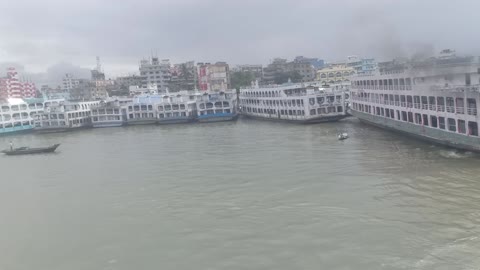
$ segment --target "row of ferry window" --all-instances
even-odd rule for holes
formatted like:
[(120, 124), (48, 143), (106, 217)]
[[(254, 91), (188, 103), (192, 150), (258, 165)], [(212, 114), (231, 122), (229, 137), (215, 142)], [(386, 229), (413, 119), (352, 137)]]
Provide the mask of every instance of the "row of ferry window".
[(92, 110), (92, 115), (96, 115), (111, 114), (119, 114), (119, 109), (98, 109), (96, 110)]
[(30, 114), (24, 112), (22, 113), (6, 114), (0, 115), (0, 121), (10, 121), (11, 119), (18, 120), (23, 119), (27, 119), (30, 117), (34, 118), (33, 117), (37, 114), (35, 112), (31, 112)]
[(453, 113), (465, 114), (465, 106), (466, 104), (468, 114), (473, 115), (477, 115), (477, 108), (476, 99), (470, 98), (465, 99), (460, 97), (455, 98), (451, 97), (418, 96), (390, 95), (363, 93), (359, 96), (354, 95), (353, 100), (368, 101), (376, 103), (386, 104), (404, 107), (430, 110), (435, 111), (445, 111)]
[(116, 115), (118, 116), (105, 116), (93, 117), (93, 121), (96, 122), (100, 121), (113, 120), (117, 120), (117, 121), (121, 120), (120, 116)]
[[(247, 105), (251, 105), (251, 104), (255, 105), (274, 106), (296, 106), (303, 107), (304, 105), (303, 99), (291, 100), (265, 100), (247, 99), (243, 99), (241, 104)], [(339, 95), (337, 96), (330, 96), (324, 97), (310, 98), (309, 101), (310, 105), (315, 105), (316, 102), (320, 105), (324, 104), (325, 102), (329, 103), (333, 103), (336, 99), (337, 102), (341, 102), (342, 98), (343, 97)]]
[(411, 90), (412, 88), (411, 87), (412, 83), (410, 78), (402, 78), (398, 79), (392, 79), (374, 80), (370, 80), (352, 81), (352, 88), (356, 89), (360, 89), (383, 90)]
[[(41, 123), (41, 126), (65, 126), (67, 122), (63, 121), (39, 121), (41, 122), (36, 122), (36, 126), (40, 126)], [(79, 119), (69, 120), (70, 125), (86, 124), (91, 122), (89, 118), (84, 118), (86, 119)]]
[(247, 97), (280, 97), (280, 91), (256, 91), (252, 92), (244, 92), (244, 95)]
[(303, 107), (304, 103), (302, 99), (292, 100), (264, 100), (262, 101), (254, 99), (242, 99), (242, 104), (252, 105), (256, 105), (275, 106), (296, 106)]
[(468, 121), (468, 123), (464, 120), (449, 118), (424, 114), (410, 112), (397, 110), (395, 116), (395, 110), (386, 108), (376, 107), (370, 105), (366, 105), (355, 103), (353, 103), (354, 110), (356, 110), (375, 115), (407, 122), (425, 126), (428, 126), (462, 134), (467, 134), (473, 136), (479, 136), (478, 129), (478, 122)]
[[(253, 113), (268, 114), (277, 115), (277, 111), (280, 115), (305, 115), (305, 114), (304, 110), (279, 110), (273, 109), (253, 108), (247, 107), (243, 109), (249, 113)], [(334, 106), (330, 106), (328, 107), (324, 107), (316, 109), (311, 109), (310, 111), (310, 115), (325, 114), (339, 112), (343, 112), (343, 107), (341, 106), (336, 107)]]
[(9, 128), (25, 126), (25, 127), (34, 125), (34, 121), (24, 121), (22, 122), (18, 122), (10, 123), (0, 124), (0, 129), (5, 129)]
[(10, 105), (5, 105), (1, 106), (1, 111), (4, 112), (17, 111), (21, 110), (34, 109), (43, 109), (43, 104), (41, 103), (35, 103), (37, 104), (32, 103), (27, 106), (26, 104), (17, 105), (13, 105), (9, 106)]
[[(36, 115), (39, 117), (43, 120), (47, 120), (50, 119), (54, 120), (59, 119), (63, 119), (65, 118), (65, 114), (42, 114), (40, 115)], [(86, 117), (90, 116), (90, 112), (88, 111), (85, 111), (81, 112), (67, 113), (68, 118), (75, 118), (82, 117)]]

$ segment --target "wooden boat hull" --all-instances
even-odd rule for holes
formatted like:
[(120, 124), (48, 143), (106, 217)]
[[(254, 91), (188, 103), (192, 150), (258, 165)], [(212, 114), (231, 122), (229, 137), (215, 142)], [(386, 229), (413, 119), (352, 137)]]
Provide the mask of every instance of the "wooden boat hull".
[(48, 147), (34, 148), (19, 148), (11, 150), (4, 150), (3, 153), (10, 156), (15, 155), (25, 155), (32, 154), (49, 153), (53, 153), (60, 145), (61, 144), (56, 144)]

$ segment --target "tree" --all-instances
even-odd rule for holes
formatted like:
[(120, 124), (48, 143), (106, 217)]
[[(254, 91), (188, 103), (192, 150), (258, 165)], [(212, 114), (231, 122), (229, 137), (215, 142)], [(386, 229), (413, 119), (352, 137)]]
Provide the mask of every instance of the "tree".
[(297, 71), (292, 71), (288, 72), (280, 72), (275, 74), (274, 79), (275, 84), (280, 84), (287, 83), (289, 79), (294, 83), (297, 83), (302, 81), (302, 77), (300, 73)]
[(238, 71), (237, 72), (233, 72), (230, 77), (230, 80), (232, 88), (236, 89), (240, 89), (242, 87), (250, 86), (251, 82), (255, 80), (255, 76), (252, 72), (248, 72)]

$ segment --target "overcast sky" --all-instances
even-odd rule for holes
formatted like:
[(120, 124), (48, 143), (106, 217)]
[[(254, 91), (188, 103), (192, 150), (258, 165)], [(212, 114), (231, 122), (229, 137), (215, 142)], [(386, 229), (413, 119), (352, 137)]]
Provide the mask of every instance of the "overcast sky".
[(193, 60), (198, 61), (226, 61), (231, 64), (266, 64), (275, 57), (292, 58), (297, 55), (322, 58), (330, 61), (343, 59), (349, 55), (383, 58), (411, 55), (415, 52), (432, 53), (444, 48), (452, 48), (463, 54), (480, 54), (480, 47), (478, 29), (480, 25), (480, 1), (476, 0), (250, 0), (155, 0), (0, 0), (0, 66), (12, 63), (19, 63), (29, 72), (42, 72), (52, 68), (66, 66), (92, 68), (95, 64), (95, 56), (100, 56), (107, 76), (112, 76), (135, 72), (138, 68), (138, 60), (149, 55), (153, 52), (161, 58), (167, 58), (174, 62)]

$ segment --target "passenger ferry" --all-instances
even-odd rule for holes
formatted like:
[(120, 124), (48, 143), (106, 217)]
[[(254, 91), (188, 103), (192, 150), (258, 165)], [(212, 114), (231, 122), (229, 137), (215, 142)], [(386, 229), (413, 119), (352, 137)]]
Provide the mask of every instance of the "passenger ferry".
[(44, 102), (44, 112), (36, 115), (34, 130), (42, 133), (61, 132), (74, 129), (90, 127), (92, 126), (91, 117), (91, 108), (99, 105), (101, 101), (77, 102), (70, 102), (63, 100), (49, 100)]
[(157, 123), (157, 114), (155, 106), (159, 101), (159, 96), (139, 96), (134, 98), (133, 103), (128, 104), (127, 119), (127, 125), (138, 125), (153, 124)]
[(208, 122), (229, 121), (238, 119), (237, 106), (237, 102), (236, 93), (232, 92), (218, 92), (211, 93), (205, 92), (197, 97), (196, 103), (197, 115), (198, 113), (197, 120), (200, 122)]
[(117, 127), (125, 125), (127, 122), (127, 109), (128, 105), (133, 100), (128, 98), (120, 99), (116, 98), (111, 100), (101, 101), (99, 105), (91, 108), (92, 124), (93, 128), (106, 127)]
[(357, 117), (363, 122), (409, 135), (420, 139), (469, 151), (480, 151), (480, 140), (478, 127), (480, 123), (477, 111), (477, 105), (480, 101), (480, 59), (476, 57), (458, 57), (453, 50), (443, 50), (438, 57), (422, 60), (396, 60), (379, 64), (377, 72), (369, 76), (358, 76), (352, 79), (352, 114)]
[(261, 119), (302, 123), (315, 123), (337, 121), (347, 117), (347, 112), (346, 92), (344, 88), (327, 88), (327, 86), (321, 86), (316, 83), (308, 83), (296, 84), (286, 83), (288, 84), (258, 88), (258, 84), (252, 88), (240, 90), (240, 98), (241, 114), (247, 117)]
[(158, 123), (162, 124), (187, 123), (195, 121), (197, 116), (196, 101), (196, 95), (192, 94), (184, 93), (180, 93), (175, 95), (163, 95), (161, 102), (156, 105), (157, 109)]
[(34, 99), (30, 100), (25, 100), (17, 98), (11, 98), (0, 103), (0, 135), (13, 134), (21, 132), (25, 132), (32, 131), (34, 127), (34, 121), (35, 115), (43, 112), (43, 103), (39, 100)]

